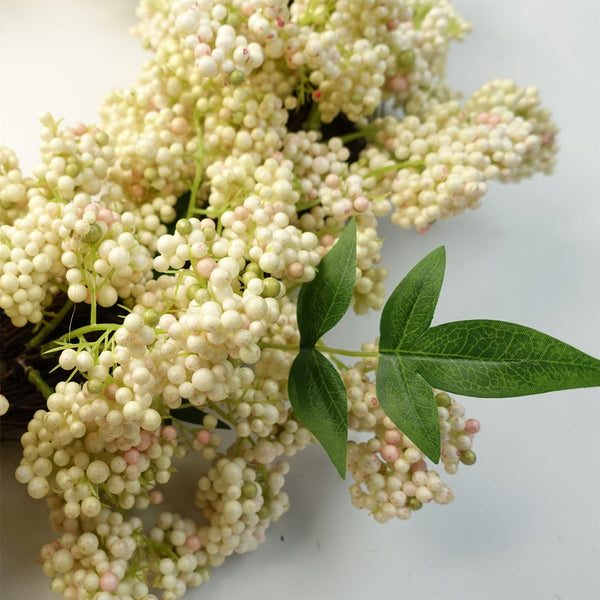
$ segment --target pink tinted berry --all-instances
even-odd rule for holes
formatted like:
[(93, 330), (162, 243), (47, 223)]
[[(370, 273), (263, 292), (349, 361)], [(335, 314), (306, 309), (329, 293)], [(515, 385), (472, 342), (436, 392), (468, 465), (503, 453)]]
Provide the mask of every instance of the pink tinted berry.
[(209, 443), (210, 442), (211, 434), (206, 430), (201, 430), (196, 434), (196, 438), (199, 443), (205, 445)]
[(197, 535), (191, 535), (186, 538), (185, 542), (185, 546), (190, 549), (190, 550), (195, 551), (199, 550), (202, 545), (202, 543), (200, 539)]
[(136, 464), (138, 463), (140, 456), (140, 452), (134, 448), (129, 449), (131, 450), (126, 451), (123, 455), (123, 457), (127, 463), (128, 465)]
[(470, 434), (475, 434), (479, 432), (480, 430), (480, 423), (477, 419), (469, 418), (465, 423), (465, 431)]
[(177, 430), (174, 426), (170, 425), (163, 427), (161, 434), (162, 434), (162, 437), (168, 441), (172, 441), (176, 439), (178, 434), (177, 435)]
[(400, 454), (398, 447), (390, 444), (387, 444), (382, 447), (381, 451), (381, 455), (383, 459), (387, 462), (394, 462), (399, 458)]
[(111, 571), (107, 570), (101, 575), (100, 580), (100, 586), (103, 591), (110, 592), (115, 592), (119, 585), (119, 578)]

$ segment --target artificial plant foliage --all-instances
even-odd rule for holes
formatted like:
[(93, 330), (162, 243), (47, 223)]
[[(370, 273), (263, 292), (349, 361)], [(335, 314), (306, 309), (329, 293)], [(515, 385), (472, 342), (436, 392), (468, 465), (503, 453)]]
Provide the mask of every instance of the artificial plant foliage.
[(290, 370), (288, 389), (291, 404), (298, 417), (313, 434), (326, 451), (341, 477), (345, 478), (348, 419), (346, 393), (343, 382), (336, 369), (326, 357), (314, 348), (301, 348)]
[(378, 401), (385, 412), (395, 425), (402, 424), (401, 431), (411, 439), (427, 457), (436, 462), (440, 459), (440, 432), (439, 428), (437, 406), (431, 385), (407, 362), (400, 360), (396, 355), (383, 353), (380, 357), (376, 377), (376, 385)]
[(352, 218), (339, 238), (337, 242), (320, 263), (318, 269), (318, 275), (314, 280), (303, 285), (298, 298), (297, 316), (300, 332), (300, 347), (305, 348), (314, 346), (319, 339), (336, 325), (346, 312), (351, 302), (356, 276), (356, 221)]
[(416, 341), (410, 354), (403, 358), (434, 386), (462, 395), (484, 397), (511, 397), (600, 385), (600, 361), (557, 339), (531, 328), (512, 323), (493, 320), (466, 320), (443, 324), (430, 329)]
[[(491, 320), (466, 320), (430, 327), (441, 289), (445, 267), (445, 248), (440, 246), (422, 259), (396, 287), (383, 308), (380, 323), (379, 355), (376, 373), (376, 386), (378, 402), (392, 422), (432, 461), (439, 462), (441, 448), (437, 406), (432, 387), (464, 395), (484, 397), (510, 397), (600, 385), (600, 361), (563, 342), (529, 327), (507, 322)], [(346, 451), (346, 392), (333, 366), (314, 346), (320, 336), (341, 318), (340, 311), (348, 305), (353, 283), (349, 247), (356, 239), (355, 229), (349, 226), (334, 249), (323, 260), (325, 268), (319, 270), (315, 279), (300, 290), (303, 301), (298, 319), (302, 342), (300, 351), (291, 369), (289, 383), (290, 398), (295, 411), (322, 444), (339, 472), (343, 476), (342, 458)]]
[(453, 322), (429, 328), (441, 288), (444, 274), (444, 247), (433, 251), (415, 266), (394, 291), (382, 311), (379, 348), (381, 355), (376, 376), (379, 401), (390, 418), (434, 463), (440, 459), (439, 428), (434, 441), (431, 434), (437, 427), (437, 411), (433, 393), (426, 394), (423, 383), (455, 393), (484, 397), (504, 397), (534, 394), (557, 390), (600, 385), (600, 361), (552, 337), (527, 327), (502, 321), (476, 320)]
[(382, 311), (380, 322), (380, 348), (391, 349), (397, 349), (409, 347), (418, 337), (428, 329), (431, 323), (442, 285), (445, 267), (445, 250), (443, 246), (437, 248), (420, 261), (403, 279), (397, 286), (387, 301)]
[(340, 475), (344, 478), (346, 469), (347, 411), (346, 391), (340, 376), (334, 367), (314, 346), (322, 335), (334, 327), (344, 315), (351, 303), (356, 271), (356, 222), (352, 218), (336, 243), (321, 262), (315, 279), (303, 285), (299, 293), (297, 315), (300, 337), (300, 350), (291, 367), (288, 385), (290, 401), (296, 413), (325, 449)]

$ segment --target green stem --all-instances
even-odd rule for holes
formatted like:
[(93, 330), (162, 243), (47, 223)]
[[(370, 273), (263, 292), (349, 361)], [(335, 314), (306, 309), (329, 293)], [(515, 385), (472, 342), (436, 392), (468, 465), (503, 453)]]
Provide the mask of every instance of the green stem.
[(60, 338), (55, 342), (58, 343), (65, 342), (70, 340), (76, 337), (82, 336), (89, 333), (102, 332), (114, 331), (118, 330), (122, 326), (119, 324), (108, 324), (97, 324), (84, 326), (75, 330), (71, 331)]
[(298, 346), (282, 344), (266, 343), (259, 343), (259, 347), (262, 349), (277, 349), (290, 352), (299, 352), (300, 348)]
[(196, 156), (197, 167), (196, 171), (190, 192), (190, 198), (186, 215), (186, 218), (190, 218), (194, 213), (196, 209), (197, 193), (202, 179), (204, 156), (204, 147), (202, 130), (200, 124), (200, 117), (199, 112), (195, 109), (194, 116), (194, 125), (198, 140), (198, 150)]
[(27, 346), (31, 348), (35, 348), (41, 345), (47, 338), (51, 334), (73, 306), (73, 302), (68, 299), (59, 312), (43, 327), (40, 330), (28, 343)]
[(357, 357), (363, 357), (367, 358), (371, 357), (376, 358), (380, 355), (378, 351), (372, 352), (354, 351), (332, 348), (318, 344), (315, 346), (317, 350), (323, 353), (334, 354), (346, 356)]
[[(376, 358), (380, 356), (379, 352), (353, 351), (328, 347), (320, 344), (316, 344), (315, 349), (322, 353), (342, 355), (345, 356), (371, 358), (369, 357)], [(300, 350), (299, 346), (292, 345), (268, 343), (260, 343), (259, 346), (263, 349), (269, 348), (270, 349), (277, 349), (290, 352), (299, 352)]]
[(424, 167), (425, 165), (424, 161), (404, 161), (397, 163), (376, 169), (368, 173), (364, 176), (364, 180), (370, 177), (377, 177), (388, 172), (403, 169), (405, 168)]
[(68, 292), (68, 286), (64, 284), (64, 282), (55, 279), (51, 281), (51, 284), (55, 286), (62, 291), (66, 293)]
[(209, 405), (211, 410), (213, 410), (216, 414), (220, 416), (223, 421), (233, 427), (232, 424), (234, 420), (231, 414), (227, 413), (216, 406), (214, 402), (208, 401), (207, 405)]
[(32, 367), (26, 364), (23, 360), (18, 358), (16, 360), (23, 369), (26, 375), (29, 382), (35, 386), (35, 387), (44, 397), (46, 401), (53, 392), (53, 389), (49, 385), (42, 377), (40, 372)]
[(309, 130), (319, 130), (321, 125), (321, 115), (318, 103), (314, 102), (311, 107), (308, 117), (304, 124), (305, 128)]
[(331, 360), (336, 366), (340, 371), (346, 371), (349, 369), (348, 365), (347, 365), (333, 355), (329, 358), (331, 358)]
[(97, 313), (96, 290), (96, 284), (95, 277), (92, 284), (91, 305), (90, 318), (90, 322), (92, 325), (96, 325), (97, 319)]
[(348, 142), (358, 139), (367, 138), (371, 135), (377, 134), (376, 128), (371, 128), (365, 127), (354, 132), (346, 134), (342, 136), (338, 136), (345, 145)]
[(188, 210), (187, 216), (188, 218), (194, 215), (199, 215), (208, 216), (212, 218), (217, 217), (225, 210), (216, 209), (209, 207), (204, 209), (200, 208), (195, 208), (195, 207)]
[(321, 200), (317, 198), (317, 199), (304, 203), (296, 205), (296, 210), (297, 212), (301, 212), (309, 209), (320, 204)]

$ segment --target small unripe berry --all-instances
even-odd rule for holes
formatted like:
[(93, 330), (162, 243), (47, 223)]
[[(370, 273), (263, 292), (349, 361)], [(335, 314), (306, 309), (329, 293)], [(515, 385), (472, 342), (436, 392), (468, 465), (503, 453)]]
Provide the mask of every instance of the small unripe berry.
[(451, 403), (451, 399), (449, 395), (444, 392), (439, 392), (441, 393), (436, 394), (435, 398), (438, 406), (444, 407), (445, 408), (449, 407)]
[(96, 223), (91, 223), (90, 226), (89, 231), (82, 237), (82, 241), (89, 244), (94, 244), (98, 242), (102, 236), (102, 230), (100, 226)]
[(476, 460), (476, 453), (471, 450), (465, 450), (461, 452), (460, 453), (459, 458), (462, 463), (469, 466), (475, 464)]

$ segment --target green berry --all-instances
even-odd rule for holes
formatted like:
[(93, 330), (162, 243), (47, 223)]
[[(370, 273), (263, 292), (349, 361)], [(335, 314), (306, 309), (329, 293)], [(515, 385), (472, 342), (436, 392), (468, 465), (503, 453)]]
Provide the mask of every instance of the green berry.
[(82, 237), (82, 241), (89, 244), (94, 244), (98, 242), (102, 236), (102, 231), (100, 226), (96, 223), (91, 223), (89, 231)]
[(230, 11), (227, 16), (226, 20), (227, 24), (235, 28), (237, 28), (240, 24), (241, 20), (241, 16), (240, 14), (236, 12)]
[(246, 285), (253, 279), (257, 278), (258, 276), (255, 272), (247, 270), (242, 274), (241, 280), (242, 278), (243, 283)]
[(230, 73), (229, 78), (229, 82), (233, 85), (238, 86), (244, 83), (245, 79), (245, 75), (244, 74), (241, 70), (235, 69)]
[(78, 176), (80, 174), (81, 170), (79, 166), (76, 162), (72, 162), (66, 165), (65, 171), (66, 175), (73, 178)]
[(262, 270), (258, 264), (254, 262), (251, 262), (246, 265), (245, 272), (252, 272), (259, 276), (263, 274)]
[(211, 241), (215, 238), (216, 234), (216, 232), (214, 228), (210, 227), (207, 227), (202, 230), (206, 241)]
[(192, 226), (189, 220), (187, 219), (181, 219), (177, 222), (176, 227), (176, 229), (178, 233), (185, 236), (190, 234), (192, 230)]
[(148, 468), (147, 470), (143, 472), (141, 476), (144, 481), (148, 483), (150, 483), (154, 481), (155, 477), (155, 472), (153, 468)]
[(103, 146), (105, 145), (109, 142), (109, 138), (107, 134), (106, 133), (101, 131), (102, 132), (98, 132), (95, 136), (95, 140), (96, 142), (99, 146)]
[(91, 395), (95, 395), (99, 394), (103, 391), (104, 385), (103, 381), (99, 379), (95, 378), (90, 378), (87, 383), (87, 388)]
[(281, 283), (276, 279), (272, 277), (268, 277), (264, 280), (263, 295), (265, 297), (276, 298), (279, 294), (281, 290)]
[(397, 64), (402, 67), (407, 68), (412, 68), (415, 63), (415, 54), (413, 50), (406, 50), (402, 52), (397, 56)]
[(136, 302), (134, 298), (130, 296), (130, 297), (123, 299), (122, 300), (123, 305), (127, 307), (127, 308), (131, 310), (135, 307)]
[(186, 295), (189, 301), (194, 299), (197, 292), (203, 288), (198, 284), (193, 284), (186, 289)]
[(450, 406), (451, 404), (451, 398), (448, 394), (444, 392), (439, 392), (441, 393), (436, 394), (435, 398), (438, 406), (441, 407), (446, 408)]
[(476, 454), (471, 450), (464, 450), (460, 452), (459, 459), (462, 463), (469, 466), (475, 464), (476, 460)]
[(264, 504), (258, 512), (257, 515), (260, 519), (265, 519), (269, 517), (270, 515), (270, 509), (265, 505)]
[(155, 327), (159, 324), (160, 317), (159, 313), (153, 308), (149, 308), (143, 312), (143, 319), (145, 324), (150, 327)]
[(243, 484), (241, 491), (243, 497), (249, 499), (255, 498), (258, 493), (258, 487), (255, 483), (249, 482)]
[(418, 510), (422, 508), (422, 503), (415, 497), (411, 497), (407, 500), (407, 504), (408, 508), (414, 511)]
[(152, 167), (147, 167), (144, 171), (143, 175), (145, 180), (149, 182), (153, 181), (158, 177), (158, 173), (156, 169)]

